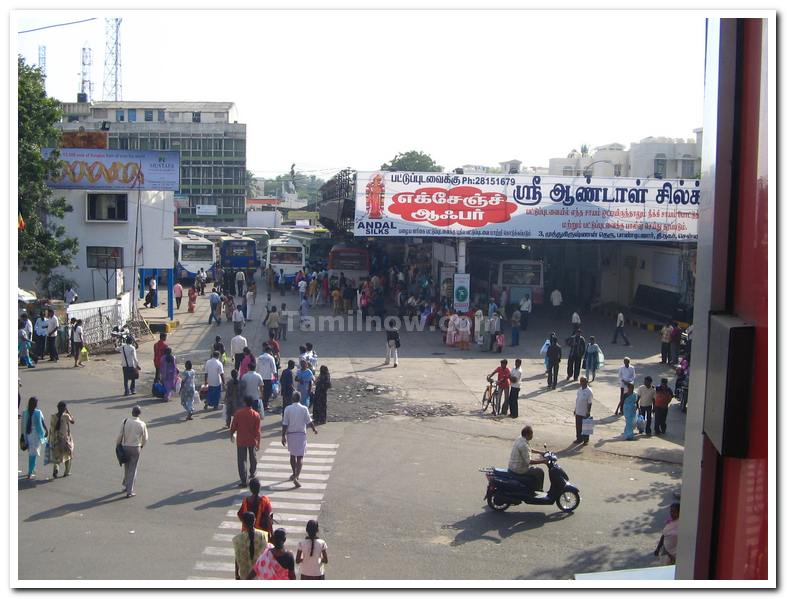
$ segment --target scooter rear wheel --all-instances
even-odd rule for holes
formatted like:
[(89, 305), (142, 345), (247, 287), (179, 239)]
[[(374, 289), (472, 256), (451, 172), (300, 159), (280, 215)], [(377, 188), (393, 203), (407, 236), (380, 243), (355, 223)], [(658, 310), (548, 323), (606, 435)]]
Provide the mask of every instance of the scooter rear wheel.
[(496, 511), (504, 511), (508, 509), (511, 505), (510, 503), (496, 504), (493, 500), (495, 496), (488, 496), (487, 499), (487, 503), (490, 508)]
[(559, 509), (564, 512), (569, 513), (573, 512), (580, 504), (580, 496), (576, 491), (569, 489), (564, 491), (556, 498), (556, 504)]

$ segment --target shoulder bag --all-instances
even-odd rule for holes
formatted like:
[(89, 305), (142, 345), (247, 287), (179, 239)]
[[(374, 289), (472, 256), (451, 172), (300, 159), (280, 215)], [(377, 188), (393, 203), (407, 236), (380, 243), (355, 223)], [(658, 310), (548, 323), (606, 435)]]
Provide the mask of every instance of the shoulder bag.
[(118, 460), (120, 466), (128, 462), (128, 458), (123, 447), (122, 443), (125, 430), (125, 426), (127, 419), (124, 419), (121, 438), (120, 442), (117, 443), (115, 449), (116, 457)]
[(127, 368), (131, 368), (130, 379), (134, 380), (139, 378), (139, 369), (136, 367), (131, 367), (129, 362), (128, 357), (125, 351), (125, 345), (122, 349), (122, 351)]

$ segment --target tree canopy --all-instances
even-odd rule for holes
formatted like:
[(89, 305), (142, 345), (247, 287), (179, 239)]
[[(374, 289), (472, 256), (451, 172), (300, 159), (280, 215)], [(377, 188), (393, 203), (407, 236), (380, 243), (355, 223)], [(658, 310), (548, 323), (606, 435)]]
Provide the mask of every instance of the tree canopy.
[(403, 153), (399, 153), (388, 163), (381, 165), (381, 170), (390, 171), (436, 172), (441, 172), (444, 168), (437, 164), (428, 154), (418, 151), (410, 151)]
[(49, 276), (55, 267), (71, 265), (78, 249), (78, 239), (65, 237), (65, 228), (58, 220), (62, 218), (65, 212), (73, 209), (66, 202), (64, 197), (54, 197), (46, 183), (47, 179), (57, 171), (59, 163), (58, 152), (54, 152), (45, 160), (40, 151), (45, 147), (57, 147), (61, 132), (54, 126), (62, 116), (60, 104), (56, 99), (47, 97), (42, 73), (38, 67), (27, 65), (20, 55), (18, 61), (18, 191), (20, 226), (18, 231), (19, 251), (19, 266), (21, 270), (31, 269), (42, 277)]
[(306, 200), (311, 203), (319, 200), (320, 196), (319, 189), (326, 182), (314, 175), (307, 175), (299, 171), (294, 171), (294, 178), (292, 173), (285, 173), (264, 181), (264, 195), (269, 196), (282, 197), (282, 188), (289, 192), (295, 191), (299, 200)]

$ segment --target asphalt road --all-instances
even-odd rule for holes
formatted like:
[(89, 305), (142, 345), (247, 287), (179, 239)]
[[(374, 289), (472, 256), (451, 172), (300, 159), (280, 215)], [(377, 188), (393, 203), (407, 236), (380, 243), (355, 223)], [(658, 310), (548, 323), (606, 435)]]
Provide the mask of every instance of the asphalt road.
[[(519, 350), (506, 350), (509, 358), (519, 355), (525, 360), (525, 387), (520, 420), (492, 418), (477, 411), (484, 375), (492, 370), (500, 356), (444, 348), (437, 333), (403, 333), (400, 368), (382, 367), (383, 333), (291, 332), (282, 354), (293, 357), (300, 343), (311, 340), (337, 380), (347, 379), (386, 390), (384, 395), (336, 386), (332, 400), (357, 403), (358, 417), (348, 403), (329, 416), (307, 458), (305, 488), (294, 490), (287, 481), (286, 454), (278, 447), (279, 415), (266, 416), (260, 476), (267, 482), (280, 523), (290, 531), (288, 544), (293, 550), (307, 518), (317, 516), (331, 556), (326, 572), (331, 579), (567, 579), (577, 572), (655, 565), (652, 555), (673, 491), (679, 489), (682, 446), (682, 414), (671, 409), (668, 437), (619, 442), (623, 421), (610, 415), (618, 401), (612, 369), (598, 374), (594, 412), (600, 423), (589, 447), (572, 449), (574, 382), (562, 383), (557, 391), (544, 393), (538, 348), (555, 323), (534, 318)], [(19, 480), (19, 579), (169, 579), (232, 578), (229, 537), (235, 532), (232, 514), (240, 502), (234, 447), (218, 413), (202, 413), (186, 423), (178, 401), (167, 403), (149, 397), (152, 342), (139, 348), (144, 370), (137, 397), (124, 398), (116, 356), (95, 356), (84, 370), (43, 363), (36, 369), (20, 371), (24, 397), (38, 395), (47, 420), (59, 399), (65, 399), (77, 421), (73, 428), (76, 446), (72, 477), (48, 481), (52, 469), (39, 464), (37, 481)], [(503, 513), (492, 513), (484, 504), (485, 479), (478, 468), (490, 465), (505, 466), (512, 442), (526, 419), (536, 427), (536, 440), (560, 451), (561, 464), (581, 491), (582, 502), (575, 514), (563, 515), (555, 507), (515, 506)], [(136, 497), (127, 499), (120, 490), (121, 471), (114, 457), (114, 439), (134, 404), (141, 405), (152, 436), (142, 455)], [(170, 340), (180, 363), (191, 357), (199, 371), (217, 332), (229, 343), (231, 325), (205, 327), (202, 313), (185, 316)], [(632, 348), (601, 344), (611, 364), (628, 351), (638, 369), (657, 376), (666, 371), (657, 363), (658, 339), (651, 333), (631, 330)], [(407, 416), (416, 406), (447, 404), (454, 416), (415, 418)], [(247, 329), (254, 350), (259, 350), (266, 332), (257, 319)], [(611, 331), (611, 323), (590, 317), (589, 325)], [(27, 454), (19, 453), (19, 471), (25, 473)]]

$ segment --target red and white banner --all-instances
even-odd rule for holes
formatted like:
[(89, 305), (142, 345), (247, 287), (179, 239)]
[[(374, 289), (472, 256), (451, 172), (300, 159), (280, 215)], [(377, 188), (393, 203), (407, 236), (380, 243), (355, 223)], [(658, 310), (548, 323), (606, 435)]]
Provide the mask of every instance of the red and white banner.
[(594, 239), (696, 242), (700, 195), (699, 179), (665, 181), (660, 179), (567, 177), (550, 176), (393, 172), (380, 171), (357, 173), (354, 235), (359, 236), (397, 236), (502, 237), (528, 239)]

